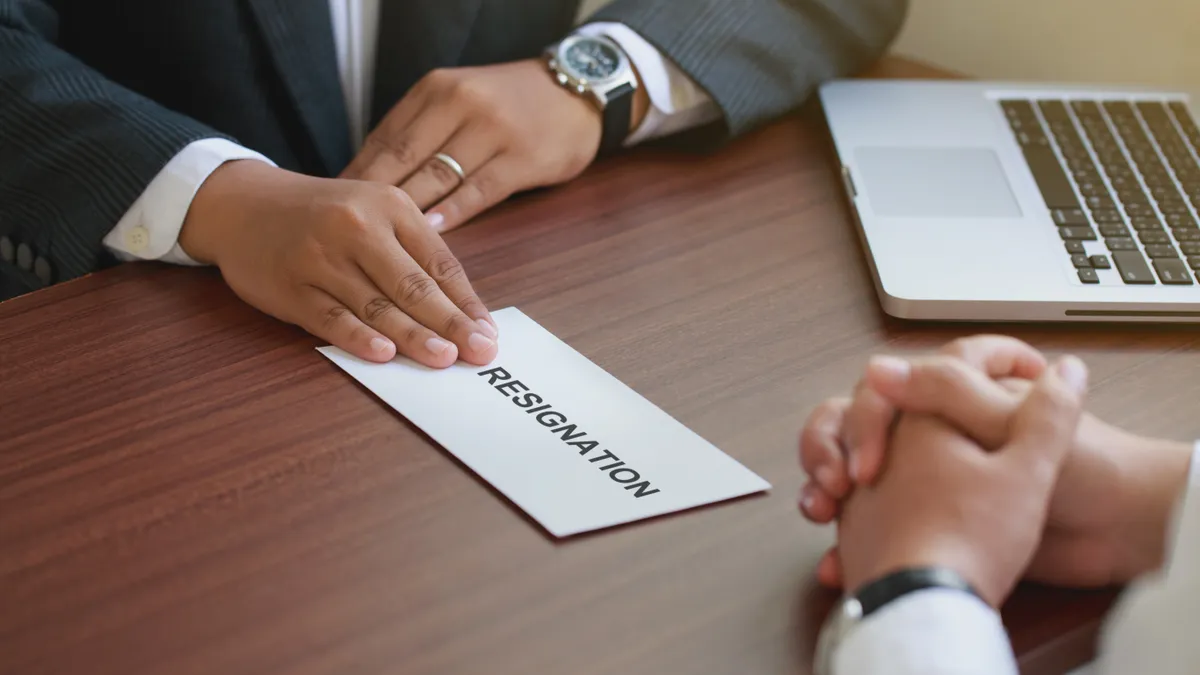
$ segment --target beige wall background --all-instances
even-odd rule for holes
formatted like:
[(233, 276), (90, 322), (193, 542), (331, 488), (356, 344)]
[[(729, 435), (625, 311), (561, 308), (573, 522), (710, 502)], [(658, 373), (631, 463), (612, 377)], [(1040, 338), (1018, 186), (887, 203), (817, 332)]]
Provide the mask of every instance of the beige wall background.
[[(910, 0), (910, 17), (893, 50), (978, 77), (1148, 84), (1200, 92), (1200, 0)], [(584, 0), (584, 14), (589, 14), (608, 0)]]

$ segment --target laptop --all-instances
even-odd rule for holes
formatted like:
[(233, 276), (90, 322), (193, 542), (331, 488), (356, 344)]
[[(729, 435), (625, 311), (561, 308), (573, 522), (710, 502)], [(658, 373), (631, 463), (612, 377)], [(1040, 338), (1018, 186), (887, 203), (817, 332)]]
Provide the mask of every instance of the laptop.
[(819, 90), (848, 194), (883, 308), (889, 315), (910, 319), (970, 321), (1200, 321), (1200, 130), (1185, 95), (1135, 89), (948, 81), (833, 81)]

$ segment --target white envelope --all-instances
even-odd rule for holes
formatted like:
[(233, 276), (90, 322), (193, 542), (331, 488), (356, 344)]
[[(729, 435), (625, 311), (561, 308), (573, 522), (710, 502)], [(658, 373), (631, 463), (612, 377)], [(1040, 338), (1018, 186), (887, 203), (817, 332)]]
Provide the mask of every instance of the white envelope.
[(486, 367), (459, 363), (446, 370), (433, 370), (402, 357), (385, 364), (368, 363), (332, 346), (318, 350), (425, 432), (554, 535), (563, 537), (768, 490), (768, 483), (569, 347), (514, 307), (492, 313), (500, 331), (498, 359)]

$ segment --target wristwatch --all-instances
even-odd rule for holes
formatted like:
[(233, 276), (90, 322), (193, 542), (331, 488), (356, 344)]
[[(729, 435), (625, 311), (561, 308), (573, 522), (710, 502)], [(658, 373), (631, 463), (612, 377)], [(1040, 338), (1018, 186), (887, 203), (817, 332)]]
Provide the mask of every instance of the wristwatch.
[(980, 598), (977, 591), (958, 573), (948, 569), (930, 567), (905, 569), (887, 575), (863, 586), (854, 594), (843, 599), (839, 606), (833, 609), (822, 628), (817, 642), (814, 659), (814, 675), (833, 675), (833, 658), (838, 648), (850, 632), (863, 620), (889, 603), (910, 593), (931, 588), (946, 588), (965, 592)]
[(546, 50), (547, 65), (558, 83), (569, 90), (590, 100), (602, 112), (603, 128), (600, 150), (601, 155), (610, 154), (620, 149), (630, 133), (632, 106), (638, 82), (630, 61), (625, 53), (615, 41), (605, 37), (575, 34)]

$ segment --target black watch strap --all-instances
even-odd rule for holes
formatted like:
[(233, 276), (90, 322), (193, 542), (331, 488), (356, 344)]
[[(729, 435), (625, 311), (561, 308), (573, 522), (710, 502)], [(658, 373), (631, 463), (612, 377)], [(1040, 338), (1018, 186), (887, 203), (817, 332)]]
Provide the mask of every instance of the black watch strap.
[(626, 84), (609, 92), (607, 96), (607, 102), (603, 112), (603, 129), (599, 155), (604, 156), (612, 154), (620, 150), (623, 146), (630, 133), (632, 111), (635, 89), (632, 85)]
[(864, 618), (889, 603), (907, 594), (931, 588), (946, 588), (961, 591), (982, 599), (978, 592), (958, 573), (945, 568), (928, 567), (900, 570), (868, 583), (859, 589), (854, 596), (860, 604)]

